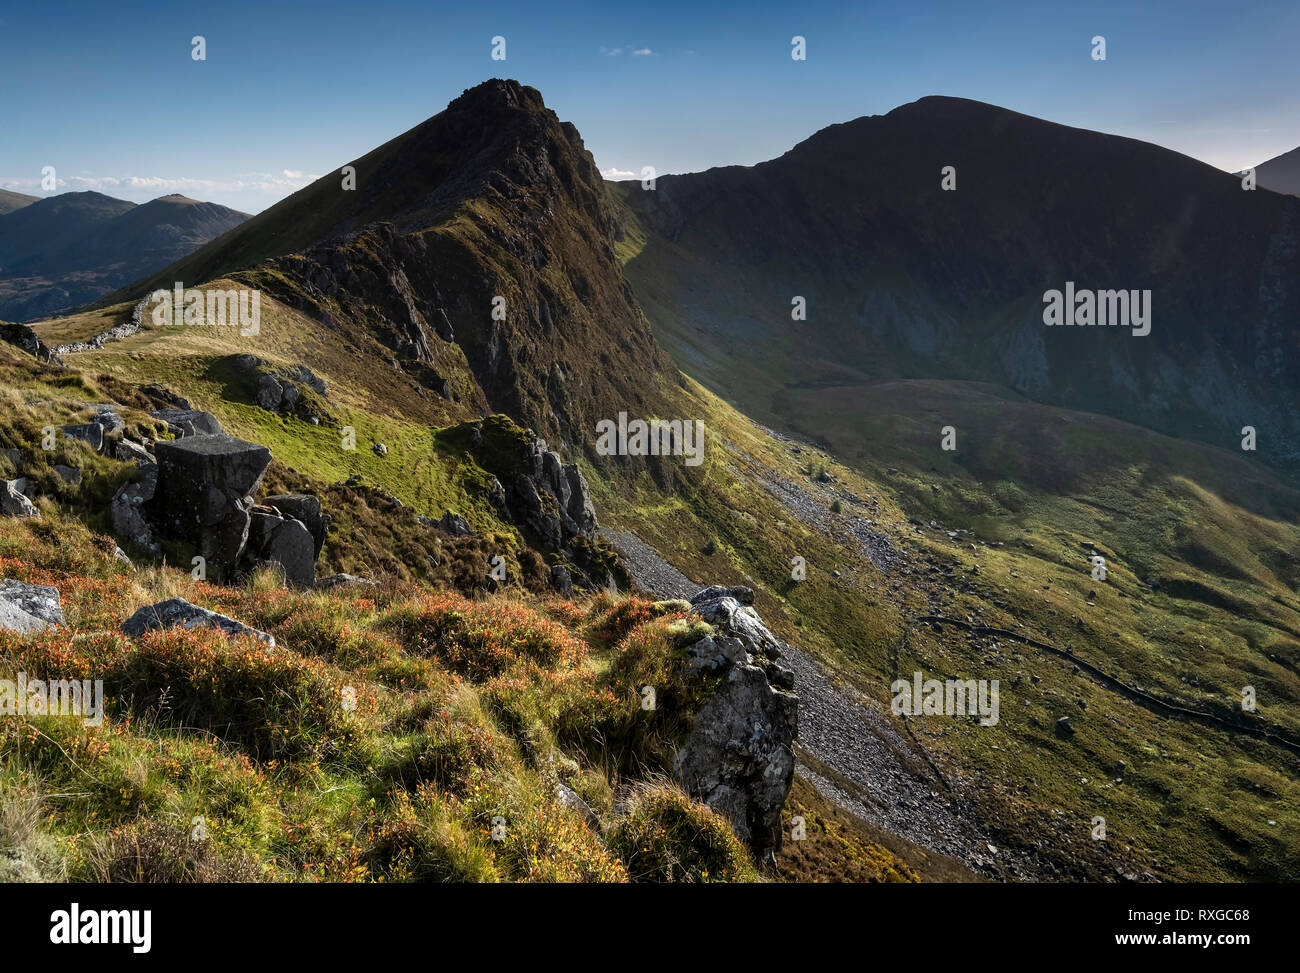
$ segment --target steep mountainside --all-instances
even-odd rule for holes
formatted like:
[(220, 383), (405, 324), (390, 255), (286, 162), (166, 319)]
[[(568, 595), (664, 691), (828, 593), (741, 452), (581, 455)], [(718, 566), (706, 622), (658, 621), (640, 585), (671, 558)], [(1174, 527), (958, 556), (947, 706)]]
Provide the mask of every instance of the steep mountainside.
[[(1040, 401), (1102, 413), (1229, 447), (1247, 424), (1259, 430), (1259, 458), (1291, 469), (1300, 464), (1300, 419), (1292, 408), (1300, 381), (1300, 201), (1267, 192), (1243, 192), (1238, 178), (1153, 145), (1057, 125), (973, 101), (932, 96), (881, 115), (828, 127), (770, 163), (660, 178), (652, 192), (631, 181), (618, 188), (635, 218), (625, 232), (626, 271), (657, 328), (691, 372), (707, 376), (758, 414), (776, 422), (775, 396), (782, 388), (848, 386), (892, 378), (924, 377), (995, 382)], [(1151, 331), (1143, 337), (1121, 327), (1046, 327), (1043, 294), (1071, 283), (1081, 290), (1151, 290)], [(791, 320), (792, 300), (807, 301), (807, 321)], [(943, 190), (944, 169), (954, 167), (956, 190)]]
[(1256, 168), (1257, 184), (1275, 192), (1293, 195), (1300, 195), (1300, 147), (1299, 147), (1260, 164)]
[(178, 281), (197, 283), (233, 273), (330, 328), (362, 331), (385, 346), (413, 382), (446, 398), (485, 396), (487, 402), (552, 438), (590, 448), (595, 422), (610, 415), (613, 402), (648, 416), (664, 405), (657, 388), (669, 362), (652, 338), (643, 314), (618, 269), (613, 247), (615, 213), (597, 169), (573, 125), (559, 122), (535, 90), (511, 81), (492, 80), (468, 91), (439, 114), (350, 165), (356, 170), (355, 189), (347, 189), (339, 172), (324, 177), (182, 261), (108, 300), (132, 300)]
[(106, 293), (187, 254), (246, 219), (246, 215), (222, 206), (170, 194), (140, 206), (90, 191), (47, 197), (0, 216), (0, 319), (29, 320), (66, 311), (95, 300)]

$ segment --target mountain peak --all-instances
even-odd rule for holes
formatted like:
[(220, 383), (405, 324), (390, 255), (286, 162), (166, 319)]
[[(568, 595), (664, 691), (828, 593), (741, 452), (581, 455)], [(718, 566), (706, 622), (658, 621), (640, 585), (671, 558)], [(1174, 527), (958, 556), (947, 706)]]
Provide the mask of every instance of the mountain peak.
[(468, 89), (447, 105), (447, 111), (458, 112), (462, 111), (487, 112), (508, 110), (547, 111), (541, 92), (512, 79), (492, 78)]

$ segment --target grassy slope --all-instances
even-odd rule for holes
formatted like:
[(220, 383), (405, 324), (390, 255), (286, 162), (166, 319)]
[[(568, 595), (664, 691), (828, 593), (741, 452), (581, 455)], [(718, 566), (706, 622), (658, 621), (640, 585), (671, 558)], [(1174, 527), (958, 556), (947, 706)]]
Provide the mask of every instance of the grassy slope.
[[(802, 537), (764, 493), (737, 481), (723, 465), (711, 466), (725, 508), (625, 513), (628, 522), (665, 539), (663, 553), (697, 578), (726, 574), (755, 579), (802, 624), (798, 638), (884, 707), (904, 618), (934, 612), (1015, 630), (1073, 651), (1131, 684), (1206, 709), (1239, 713), (1243, 686), (1256, 688), (1260, 717), (1300, 738), (1300, 578), (1294, 553), (1300, 546), (1300, 493), (1239, 454), (1174, 440), (1113, 419), (1036, 405), (988, 386), (930, 381), (879, 383), (826, 362), (820, 381), (783, 389), (747, 355), (736, 369), (718, 367), (716, 342), (692, 332), (701, 325), (656, 298), (654, 280), (636, 280), (638, 297), (679, 362), (756, 416), (780, 417), (784, 427), (827, 447), (783, 454), (715, 397), (696, 389), (701, 415), (744, 455), (803, 483), (827, 508), (839, 497), (847, 515), (873, 518), (912, 553), (912, 574), (886, 578), (851, 555), (852, 541)], [(1293, 756), (1276, 748), (1161, 718), (1102, 689), (1067, 663), (1015, 643), (976, 642), (950, 629), (942, 636), (914, 633), (896, 671), (1002, 680), (1003, 717), (995, 731), (947, 719), (914, 720), (921, 737), (1008, 843), (1045, 843), (1059, 851), (1063, 873), (1099, 877), (1148, 871), (1176, 880), (1293, 879), (1300, 804)], [(1107, 584), (1092, 581), (1086, 545), (1094, 545), (1110, 562)], [(792, 585), (783, 565), (794, 552), (808, 557), (809, 582)], [(627, 225), (619, 259), (632, 260), (644, 244), (635, 222)], [(802, 470), (809, 457), (830, 467), (834, 482), (817, 485)], [(1092, 816), (1106, 816), (1111, 836), (1105, 847), (1088, 839)], [(1052, 732), (1058, 716), (1070, 716), (1078, 732), (1068, 741)], [(940, 450), (941, 426), (958, 428), (958, 451)], [(710, 532), (719, 532), (721, 551), (710, 559), (698, 550)], [(857, 508), (849, 494), (876, 500), (878, 507)], [(730, 455), (732, 470), (746, 466), (742, 455)]]

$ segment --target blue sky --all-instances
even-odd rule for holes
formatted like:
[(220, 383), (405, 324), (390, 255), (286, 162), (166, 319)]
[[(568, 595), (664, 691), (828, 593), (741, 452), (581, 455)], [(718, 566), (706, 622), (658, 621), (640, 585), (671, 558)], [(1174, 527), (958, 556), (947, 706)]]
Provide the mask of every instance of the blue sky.
[[(1055, 121), (1152, 141), (1233, 171), (1300, 146), (1300, 2), (1230, 4), (1204, 2), (974, 3), (695, 2), (615, 3), (258, 2), (209, 3), (51, 2), (0, 5), (0, 75), (6, 95), (0, 108), (0, 187), (41, 196), (41, 167), (55, 165), (61, 191), (94, 189), (140, 202), (172, 191), (256, 212), (437, 112), (465, 88), (497, 75), (536, 86), (559, 116), (576, 124), (603, 171), (676, 173), (773, 158), (824, 125), (890, 109), (931, 93), (975, 98)], [(807, 61), (792, 61), (789, 42), (796, 33), (807, 38)], [(506, 62), (489, 59), (494, 35), (506, 37)], [(1092, 36), (1106, 37), (1107, 61), (1091, 60)], [(206, 39), (207, 60), (191, 60), (191, 37)]]

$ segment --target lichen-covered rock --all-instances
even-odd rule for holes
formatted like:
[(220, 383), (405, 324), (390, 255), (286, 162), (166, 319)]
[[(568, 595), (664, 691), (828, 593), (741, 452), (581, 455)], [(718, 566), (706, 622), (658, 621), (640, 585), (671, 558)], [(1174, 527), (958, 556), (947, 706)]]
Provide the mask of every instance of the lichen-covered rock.
[(228, 616), (195, 605), (181, 598), (172, 598), (142, 607), (122, 624), (121, 631), (129, 637), (137, 637), (149, 631), (177, 627), (192, 629), (204, 627), (214, 628), (231, 635), (251, 634), (270, 648), (275, 648), (274, 636), (252, 628)]
[(158, 476), (158, 465), (151, 460), (137, 460), (137, 466), (140, 472), (138, 480), (122, 484), (110, 503), (110, 517), (115, 533), (135, 547), (155, 557), (161, 554), (161, 548), (154, 537), (153, 530), (145, 515), (145, 506), (155, 495)]
[(14, 480), (0, 481), (0, 514), (11, 517), (40, 519), (40, 513), (32, 502), (19, 488), (20, 481)]
[(0, 628), (26, 634), (42, 631), (53, 625), (64, 625), (59, 592), (56, 588), (31, 584), (7, 578), (0, 582)]
[(674, 757), (674, 771), (687, 791), (730, 819), (735, 831), (762, 858), (774, 855), (782, 845), (781, 813), (793, 780), (795, 761), (792, 747), (797, 733), (798, 698), (793, 692), (793, 674), (775, 661), (779, 656), (778, 641), (752, 609), (740, 603), (729, 590), (715, 587), (700, 592), (692, 601), (694, 611), (715, 628), (714, 634), (698, 640), (686, 649), (692, 658), (690, 670), (699, 676), (706, 672), (722, 677), (718, 687), (695, 715), (693, 727)]

